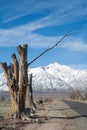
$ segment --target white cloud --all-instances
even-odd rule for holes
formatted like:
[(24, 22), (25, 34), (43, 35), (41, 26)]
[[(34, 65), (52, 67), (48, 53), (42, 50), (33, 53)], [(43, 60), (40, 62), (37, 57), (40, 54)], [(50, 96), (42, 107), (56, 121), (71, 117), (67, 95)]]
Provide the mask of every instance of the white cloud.
[(72, 64), (74, 65), (69, 65), (69, 66), (74, 68), (77, 69), (83, 70), (87, 70), (87, 64)]
[(0, 46), (17, 46), (19, 44), (25, 44), (23, 43), (29, 44), (29, 47), (38, 48), (42, 48), (47, 47), (54, 43), (56, 43), (54, 42), (60, 38), (58, 37), (48, 37), (33, 33), (32, 32), (34, 28), (35, 30), (35, 26), (37, 29), (37, 26), (39, 27), (39, 25), (34, 26), (36, 25), (27, 25), (25, 26), (13, 29), (7, 30), (0, 30), (0, 36), (1, 34), (0, 42)]
[[(1, 35), (0, 42), (0, 46), (16, 46), (20, 44), (25, 44), (23, 43), (29, 44), (29, 47), (36, 48), (46, 48), (58, 42), (62, 36), (56, 37), (58, 36), (53, 36), (49, 37), (38, 34), (32, 33), (32, 31), (40, 27), (43, 27), (44, 25), (39, 24), (39, 22), (36, 23), (38, 24), (34, 23), (25, 25), (21, 27), (8, 30), (0, 30), (0, 37)], [(73, 51), (81, 51), (85, 52), (83, 51), (87, 52), (87, 45), (84, 41), (84, 40), (78, 37), (73, 37), (69, 36), (71, 37), (67, 38), (63, 41), (62, 42), (58, 47), (62, 48), (66, 48)]]
[[(4, 6), (1, 10), (5, 11), (5, 15), (3, 15), (2, 21), (3, 23), (12, 21), (23, 16), (31, 13), (38, 12), (42, 11), (42, 12), (46, 9), (53, 11), (47, 16), (35, 21), (30, 23), (31, 24), (22, 25), (22, 26), (10, 29), (0, 29), (0, 46), (17, 46), (18, 44), (22, 44), (26, 43), (29, 44), (29, 47), (35, 47), (41, 48), (51, 46), (51, 45), (56, 43), (60, 38), (60, 35), (59, 37), (55, 36), (48, 37), (33, 33), (34, 30), (44, 27), (46, 27), (54, 25), (58, 25), (66, 23), (71, 23), (69, 22), (74, 21), (81, 17), (85, 16), (87, 11), (87, 2), (84, 0), (80, 0), (78, 1), (74, 0), (66, 1), (62, 2), (61, 0), (54, 0), (56, 1), (51, 0), (49, 4), (49, 2), (48, 0), (40, 1), (38, 2), (34, 0), (29, 0), (31, 1), (26, 0), (24, 3), (23, 0), (21, 0), (21, 3), (20, 4), (17, 0), (15, 3), (15, 1), (9, 4)], [(87, 46), (83, 40), (78, 38), (73, 37), (73, 38), (71, 37), (70, 41), (63, 42), (60, 46), (61, 47), (67, 48), (76, 51), (85, 51), (87, 50)], [(7, 9), (8, 11), (6, 14)], [(58, 5), (57, 3), (58, 1)], [(10, 10), (10, 14), (9, 12)], [(8, 9), (9, 7), (9, 10)]]
[(84, 40), (78, 37), (71, 37), (67, 40), (64, 40), (66, 41), (62, 44), (61, 45), (62, 48), (66, 48), (73, 51), (78, 51), (87, 52), (87, 45), (84, 41)]
[(62, 24), (68, 22), (68, 23), (73, 20), (77, 20), (77, 19), (86, 15), (87, 9), (87, 1), (85, 0), (77, 0), (77, 1), (75, 0), (71, 1), (73, 0), (66, 1), (68, 0), (63, 1), (59, 0), (51, 0), (49, 4), (49, 1), (47, 0), (41, 1), (39, 0), (38, 2), (34, 0), (28, 0), (24, 1), (22, 0), (21, 2), (19, 1), (20, 2), (13, 0), (15, 1), (10, 2), (10, 3), (5, 5), (4, 7), (3, 5), (3, 10), (0, 11), (6, 12), (3, 15), (4, 19), (3, 17), (3, 22), (8, 22), (16, 19), (31, 13), (40, 12), (42, 12), (46, 10), (48, 11), (49, 9), (52, 13), (48, 15), (48, 17), (44, 18), (42, 22), (48, 24), (46, 25)]

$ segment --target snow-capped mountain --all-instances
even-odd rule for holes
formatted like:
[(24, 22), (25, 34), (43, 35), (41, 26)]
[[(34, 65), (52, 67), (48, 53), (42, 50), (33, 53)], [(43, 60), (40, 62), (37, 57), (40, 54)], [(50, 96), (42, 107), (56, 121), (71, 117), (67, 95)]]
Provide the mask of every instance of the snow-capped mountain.
[[(31, 72), (33, 75), (33, 89), (36, 90), (40, 91), (52, 89), (69, 90), (75, 89), (84, 90), (86, 87), (87, 89), (87, 71), (85, 70), (77, 70), (67, 66), (58, 64), (59, 63), (55, 63), (44, 67), (41, 67), (30, 69), (28, 73), (30, 74)], [(5, 78), (3, 74), (0, 74), (0, 90), (7, 90), (6, 82)]]

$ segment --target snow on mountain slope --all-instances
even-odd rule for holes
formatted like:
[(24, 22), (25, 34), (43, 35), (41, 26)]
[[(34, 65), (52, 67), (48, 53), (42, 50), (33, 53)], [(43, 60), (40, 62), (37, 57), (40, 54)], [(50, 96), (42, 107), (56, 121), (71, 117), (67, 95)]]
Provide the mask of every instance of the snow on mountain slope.
[(6, 84), (6, 80), (3, 73), (1, 73), (0, 76), (0, 90), (7, 91), (8, 91), (8, 88)]
[[(31, 72), (33, 75), (33, 89), (36, 90), (40, 91), (44, 90), (55, 89), (63, 89), (61, 90), (69, 89), (67, 90), (76, 89), (82, 90), (86, 88), (87, 88), (87, 71), (85, 70), (76, 70), (67, 66), (58, 64), (59, 63), (55, 63), (44, 67), (41, 67), (30, 69), (28, 73), (30, 74)], [(3, 74), (0, 74), (0, 90), (7, 90), (5, 76), (4, 78)]]
[(45, 67), (41, 67), (33, 69), (30, 70), (29, 73), (33, 73), (33, 85), (34, 89), (38, 90), (47, 89), (60, 89), (58, 88), (63, 89), (79, 89), (81, 90), (86, 88), (87, 86), (87, 71), (85, 70), (76, 70), (67, 66), (61, 65), (57, 63), (53, 63), (55, 64), (51, 64)]

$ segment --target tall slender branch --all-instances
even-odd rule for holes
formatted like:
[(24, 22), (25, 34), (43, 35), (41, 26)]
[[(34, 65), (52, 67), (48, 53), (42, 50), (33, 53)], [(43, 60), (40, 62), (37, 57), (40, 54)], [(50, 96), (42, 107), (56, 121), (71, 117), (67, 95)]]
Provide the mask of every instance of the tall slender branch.
[(58, 46), (58, 44), (64, 40), (64, 39), (72, 34), (72, 32), (80, 28), (81, 27), (76, 27), (78, 28), (74, 28), (66, 32), (63, 36), (57, 43), (45, 50), (31, 61), (31, 62), (28, 63), (28, 67), (30, 65), (40, 57), (45, 54), (45, 53), (49, 51), (57, 46)]

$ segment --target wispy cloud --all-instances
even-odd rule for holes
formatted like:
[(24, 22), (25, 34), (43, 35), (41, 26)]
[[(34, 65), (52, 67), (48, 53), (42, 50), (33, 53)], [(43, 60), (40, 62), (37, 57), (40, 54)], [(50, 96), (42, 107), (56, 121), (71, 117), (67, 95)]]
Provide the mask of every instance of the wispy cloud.
[[(32, 31), (36, 29), (44, 26), (42, 23), (42, 25), (37, 22), (37, 25), (36, 23), (24, 25), (24, 26), (18, 28), (7, 30), (0, 30), (0, 37), (1, 35), (0, 42), (0, 46), (17, 46), (18, 44), (22, 44), (26, 43), (29, 44), (29, 47), (36, 48), (46, 48), (54, 44), (58, 41), (59, 41), (62, 36), (54, 36), (48, 37), (50, 36), (45, 36), (38, 34), (32, 33)], [(78, 37), (71, 37), (70, 35), (70, 37), (66, 39), (63, 41), (61, 42), (63, 43), (58, 46), (61, 48), (66, 48), (73, 51), (83, 51), (87, 52), (87, 45), (84, 40)]]
[[(14, 0), (9, 3), (5, 4), (0, 10), (2, 13), (2, 11), (4, 12), (2, 17), (1, 18), (1, 23), (7, 23), (13, 21), (26, 15), (29, 14), (36, 12), (40, 13), (39, 12), (49, 11), (52, 13), (50, 13), (45, 17), (38, 19), (30, 23), (23, 25), (17, 26), (17, 27), (9, 29), (0, 29), (0, 46), (17, 46), (18, 44), (22, 44), (26, 43), (29, 44), (29, 47), (33, 47), (36, 48), (36, 47), (40, 48), (47, 47), (55, 43), (59, 40), (61, 36), (53, 36), (49, 37), (39, 34), (32, 32), (37, 29), (55, 25), (59, 25), (72, 22), (78, 20), (78, 19), (87, 15), (87, 4), (86, 0), (80, 0), (78, 1), (74, 0), (66, 1), (66, 0), (63, 2), (60, 0), (51, 0), (49, 5), (49, 1), (48, 0), (44, 0), (43, 2), (40, 0), (38, 0), (38, 2), (34, 0), (25, 0), (27, 1), (22, 0), (20, 1)], [(79, 39), (77, 39), (73, 37), (69, 42), (64, 42), (66, 43), (59, 47), (63, 47), (77, 51), (86, 51), (87, 47), (87, 46), (83, 40), (78, 38)], [(69, 47), (70, 42), (71, 43), (71, 44)]]
[(0, 10), (1, 11), (3, 12), (2, 23), (4, 23), (12, 21), (16, 19), (18, 19), (26, 15), (28, 15), (32, 13), (38, 12), (39, 13), (44, 11), (44, 8), (46, 10), (47, 8), (47, 11), (50, 10), (51, 6), (47, 6), (50, 5), (46, 0), (44, 1), (42, 1), (38, 0), (38, 2), (34, 0), (25, 0), (27, 1), (21, 0), (22, 1), (12, 0), (14, 1), (10, 1), (10, 3), (7, 3), (6, 1), (6, 5), (3, 4), (1, 9)]
[(87, 45), (84, 40), (78, 37), (70, 37), (70, 39), (66, 41), (62, 44), (60, 45), (62, 48), (66, 48), (70, 50), (75, 51), (87, 52)]
[(59, 38), (57, 37), (48, 37), (41, 35), (33, 33), (32, 32), (35, 28), (36, 27), (36, 29), (38, 26), (38, 28), (44, 25), (41, 25), (37, 24), (36, 26), (34, 24), (32, 25), (28, 25), (13, 29), (7, 30), (0, 30), (0, 37), (1, 35), (0, 42), (0, 46), (17, 46), (18, 44), (22, 44), (26, 43), (29, 44), (29, 47), (38, 48), (48, 47), (49, 46), (53, 43), (55, 43), (55, 41)]
[(40, 1), (30, 0), (31, 1), (27, 0), (25, 2), (22, 0), (21, 2), (16, 0), (12, 0), (14, 1), (10, 1), (10, 3), (7, 3), (7, 4), (3, 6), (2, 11), (4, 12), (3, 15), (3, 22), (8, 22), (16, 19), (28, 14), (35, 12), (43, 12), (45, 10), (51, 10), (52, 12), (46, 19), (42, 19), (44, 20), (42, 21), (47, 23), (51, 20), (50, 24), (61, 24), (62, 21), (63, 23), (67, 21), (68, 22), (70, 22), (70, 20), (75, 20), (81, 17), (86, 15), (87, 9), (87, 1), (83, 0), (82, 0), (77, 1), (75, 0), (71, 1), (73, 0), (66, 1), (66, 0), (62, 2), (61, 0), (51, 0), (49, 4), (49, 1), (47, 0), (42, 1), (38, 0)]
[(68, 65), (76, 69), (85, 70), (87, 70), (87, 64), (75, 64), (71, 65)]

